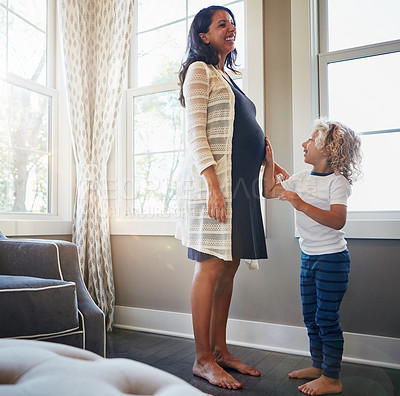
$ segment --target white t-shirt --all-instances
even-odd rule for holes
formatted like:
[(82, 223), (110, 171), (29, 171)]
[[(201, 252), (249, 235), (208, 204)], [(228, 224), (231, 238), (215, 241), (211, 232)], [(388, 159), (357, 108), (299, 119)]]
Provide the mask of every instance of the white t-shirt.
[[(341, 175), (329, 174), (319, 174), (306, 170), (292, 176), (287, 180), (282, 182), (282, 187), (286, 190), (296, 192), (305, 202), (324, 210), (329, 210), (331, 204), (339, 204), (347, 206), (347, 200), (351, 193), (351, 186), (345, 177)], [(296, 211), (296, 224), (300, 237), (299, 241), (300, 247), (304, 253), (311, 255), (327, 254), (340, 252), (346, 249), (347, 245), (343, 230), (338, 230), (322, 225), (309, 217), (300, 211)]]

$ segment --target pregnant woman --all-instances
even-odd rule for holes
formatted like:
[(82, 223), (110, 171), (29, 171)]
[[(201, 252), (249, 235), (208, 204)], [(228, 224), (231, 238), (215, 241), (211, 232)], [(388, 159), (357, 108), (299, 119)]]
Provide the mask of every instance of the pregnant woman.
[[(235, 73), (236, 51), (235, 47), (236, 27), (234, 16), (229, 9), (219, 6), (211, 6), (198, 12), (192, 23), (188, 38), (187, 55), (179, 74), (181, 87), (180, 102), (186, 110), (187, 130), (187, 154), (183, 162), (179, 180), (178, 200), (180, 213), (176, 235), (188, 249), (188, 257), (196, 262), (191, 295), (192, 316), (196, 351), (193, 373), (215, 385), (230, 389), (239, 389), (243, 385), (223, 369), (230, 368), (245, 374), (259, 376), (260, 372), (242, 362), (228, 352), (226, 341), (226, 328), (233, 287), (233, 281), (241, 259), (267, 259), (265, 236), (260, 207), (259, 182), (260, 171), (265, 155), (265, 136), (255, 117), (256, 111), (254, 104), (241, 90), (225, 72), (225, 66)], [(276, 174), (281, 173), (286, 179), (289, 175), (275, 163)]]

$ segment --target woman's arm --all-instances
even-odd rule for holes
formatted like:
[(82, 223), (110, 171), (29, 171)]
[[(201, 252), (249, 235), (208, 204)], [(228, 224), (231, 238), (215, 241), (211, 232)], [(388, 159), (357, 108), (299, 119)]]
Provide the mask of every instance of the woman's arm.
[(186, 75), (183, 90), (185, 98), (186, 110), (186, 115), (188, 130), (188, 142), (195, 166), (200, 175), (204, 178), (207, 186), (207, 197), (208, 215), (213, 219), (226, 224), (226, 211), (225, 200), (220, 188), (218, 179), (215, 172), (214, 166), (216, 163), (209, 144), (206, 133), (208, 100), (209, 100), (209, 77), (207, 71), (207, 66), (202, 62), (195, 62), (189, 68)]
[(200, 175), (208, 166), (217, 164), (211, 151), (207, 136), (206, 130), (208, 119), (209, 86), (210, 82), (206, 64), (203, 62), (195, 62), (188, 67), (183, 87), (183, 92), (185, 99), (186, 110), (185, 108), (187, 127), (187, 138), (188, 148), (192, 155), (195, 167)]
[(289, 201), (293, 206), (297, 210), (303, 213), (317, 222), (323, 225), (334, 229), (339, 230), (343, 228), (346, 222), (347, 212), (347, 206), (338, 204), (330, 205), (330, 210), (324, 210), (307, 203), (300, 198), (295, 192), (288, 191), (284, 191), (279, 198), (280, 200)]

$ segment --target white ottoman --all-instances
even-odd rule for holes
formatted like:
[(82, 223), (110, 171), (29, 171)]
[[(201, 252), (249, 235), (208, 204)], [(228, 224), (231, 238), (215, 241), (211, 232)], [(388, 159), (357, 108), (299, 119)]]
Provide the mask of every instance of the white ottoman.
[(185, 396), (192, 396), (205, 395), (203, 393), (189, 384), (171, 374), (142, 363), (127, 359), (109, 359), (103, 358), (91, 352), (65, 345), (40, 341), (7, 339), (0, 339), (0, 396), (111, 396), (134, 395)]

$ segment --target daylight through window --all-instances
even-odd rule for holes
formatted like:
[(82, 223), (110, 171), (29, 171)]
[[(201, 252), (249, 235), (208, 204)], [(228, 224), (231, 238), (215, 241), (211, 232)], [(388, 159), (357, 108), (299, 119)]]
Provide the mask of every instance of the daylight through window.
[(51, 139), (54, 90), (49, 87), (48, 17), (47, 0), (9, 0), (0, 2), (0, 167), (0, 212), (15, 213), (49, 213), (51, 209), (51, 172), (52, 152)]
[(379, 211), (400, 211), (400, 188), (398, 152), (400, 145), (400, 102), (399, 98), (400, 86), (400, 26), (398, 19), (400, 12), (400, 2), (396, 0), (383, 0), (379, 2), (368, 0), (327, 0), (320, 2), (320, 23), (321, 27), (319, 63), (320, 85), (320, 111), (323, 116), (343, 122), (362, 135), (363, 163), (363, 179), (355, 184), (349, 204), (349, 210), (354, 212)]

